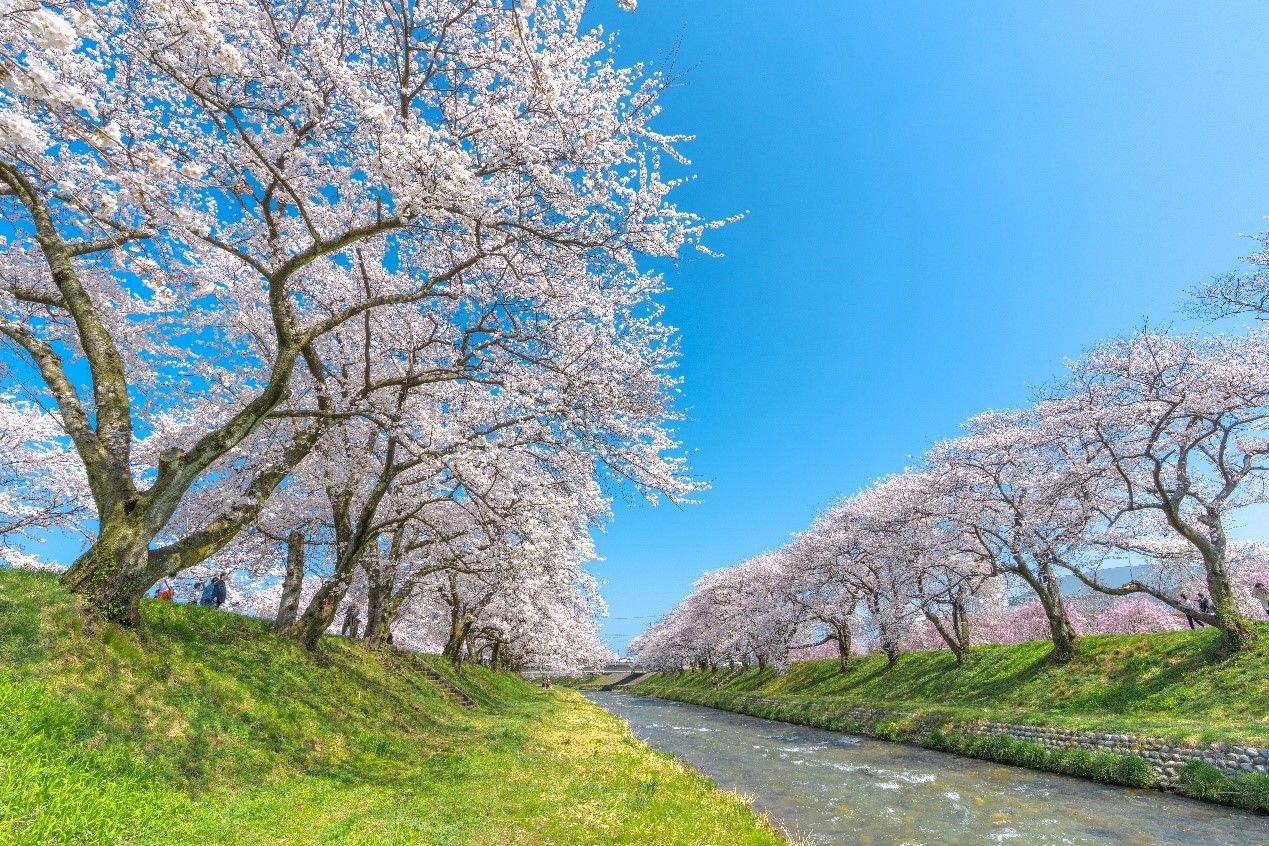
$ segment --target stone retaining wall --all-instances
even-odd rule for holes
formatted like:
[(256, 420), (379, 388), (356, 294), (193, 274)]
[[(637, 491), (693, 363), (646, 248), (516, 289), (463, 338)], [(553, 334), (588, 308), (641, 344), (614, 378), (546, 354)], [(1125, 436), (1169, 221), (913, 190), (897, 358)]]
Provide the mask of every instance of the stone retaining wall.
[(1166, 789), (1179, 788), (1178, 772), (1187, 761), (1201, 761), (1211, 764), (1232, 777), (1246, 771), (1269, 773), (1269, 748), (1247, 747), (1223, 743), (1197, 745), (1181, 744), (1133, 734), (1097, 732), (1051, 728), (985, 721), (971, 725), (972, 729), (983, 733), (1007, 735), (1016, 739), (1037, 742), (1050, 747), (1071, 747), (1140, 755), (1152, 765), (1155, 773), (1155, 786)]
[[(1269, 748), (1241, 746), (1227, 743), (1183, 744), (1134, 734), (1085, 731), (989, 721), (957, 722), (956, 728), (966, 734), (1006, 735), (1014, 739), (1036, 742), (1052, 748), (1082, 748), (1087, 750), (1140, 755), (1150, 763), (1154, 772), (1154, 788), (1166, 790), (1180, 789), (1179, 772), (1182, 765), (1190, 760), (1207, 762), (1231, 776), (1244, 772), (1269, 773)], [(916, 713), (856, 707), (842, 712), (845, 717), (861, 726), (864, 734), (872, 734), (880, 724), (899, 718), (920, 718)], [(746, 701), (775, 705), (811, 704), (802, 701), (769, 697), (743, 696)]]

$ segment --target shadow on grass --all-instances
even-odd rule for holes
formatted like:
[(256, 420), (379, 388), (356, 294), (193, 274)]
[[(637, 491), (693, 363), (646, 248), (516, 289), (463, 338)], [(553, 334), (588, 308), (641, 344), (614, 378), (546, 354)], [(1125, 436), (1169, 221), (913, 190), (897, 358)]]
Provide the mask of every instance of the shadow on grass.
[(69, 743), (126, 748), (144, 766), (149, 776), (184, 792), (201, 793), (228, 779), (262, 781), (309, 774), (338, 782), (387, 783), (426, 764), (425, 748), (433, 752), (469, 741), (477, 728), (402, 655), (371, 653), (341, 638), (325, 639), (321, 665), (292, 640), (275, 634), (267, 623), (209, 609), (147, 601), (142, 604), (142, 623), (135, 631), (110, 624), (89, 625), (51, 575), (0, 571), (0, 677), (9, 682), (24, 680), (33, 685), (31, 693), (63, 702), (68, 709), (59, 720), (74, 728)]

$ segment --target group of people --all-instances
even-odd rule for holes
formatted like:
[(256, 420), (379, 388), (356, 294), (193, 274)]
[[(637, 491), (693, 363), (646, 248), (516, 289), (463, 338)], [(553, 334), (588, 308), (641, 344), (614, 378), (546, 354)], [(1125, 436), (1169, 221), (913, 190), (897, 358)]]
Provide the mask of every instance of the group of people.
[[(1209, 598), (1201, 592), (1198, 596), (1197, 608), (1199, 612), (1206, 614), (1211, 613), (1212, 607)], [(1206, 625), (1204, 622), (1198, 621), (1187, 612), (1186, 619), (1190, 629), (1194, 629)], [(1189, 597), (1183, 593), (1178, 598), (1188, 605), (1190, 602)]]
[[(188, 603), (208, 607), (221, 608), (227, 600), (228, 573), (222, 571), (212, 576), (210, 580), (205, 582), (201, 579), (194, 581), (189, 596)], [(155, 586), (155, 598), (162, 601), (175, 601), (175, 586), (170, 578), (164, 577)]]
[[(1257, 582), (1252, 589), (1252, 594), (1260, 604), (1266, 617), (1269, 617), (1269, 590), (1263, 582)], [(1197, 610), (1204, 614), (1210, 614), (1213, 610), (1210, 600), (1205, 594), (1199, 593), (1197, 600)], [(1186, 617), (1190, 630), (1206, 625), (1187, 613)], [(1189, 605), (1190, 600), (1186, 594), (1180, 594), (1179, 599)]]

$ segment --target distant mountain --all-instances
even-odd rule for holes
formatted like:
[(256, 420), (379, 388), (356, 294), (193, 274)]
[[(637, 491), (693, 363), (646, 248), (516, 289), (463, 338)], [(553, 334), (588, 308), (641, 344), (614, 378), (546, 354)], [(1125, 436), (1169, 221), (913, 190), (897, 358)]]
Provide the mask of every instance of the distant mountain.
[[(1134, 572), (1140, 573), (1141, 568), (1126, 566), (1110, 567), (1101, 570), (1099, 574), (1099, 582), (1111, 587), (1119, 587), (1134, 578)], [(1091, 593), (1091, 589), (1072, 574), (1059, 578), (1060, 589), (1063, 594), (1069, 596)], [(1035, 595), (1024, 585), (1009, 598), (1009, 605), (1018, 605), (1036, 600)]]

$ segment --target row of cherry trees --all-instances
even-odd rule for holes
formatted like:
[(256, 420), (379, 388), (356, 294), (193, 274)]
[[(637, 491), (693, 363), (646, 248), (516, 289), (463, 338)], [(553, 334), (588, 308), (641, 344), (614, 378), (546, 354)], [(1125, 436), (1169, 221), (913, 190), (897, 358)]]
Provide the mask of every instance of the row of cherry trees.
[(310, 644), (355, 602), (369, 642), (381, 644), (397, 621), (411, 617), (417, 637), (443, 623), (440, 644), (449, 655), (519, 663), (595, 652), (596, 592), (581, 563), (593, 556), (588, 531), (609, 512), (605, 484), (623, 483), (652, 498), (682, 499), (693, 490), (671, 431), (675, 343), (655, 301), (661, 281), (638, 262), (697, 248), (710, 223), (675, 207), (662, 162), (683, 163), (674, 138), (652, 129), (662, 78), (614, 64), (608, 37), (582, 27), (583, 0), (319, 0), (302, 4), (255, 0), (0, 0), (0, 213), (5, 221), (0, 278), (0, 538), (55, 528), (83, 533), (88, 545), (62, 578), (105, 617), (136, 621), (139, 600), (159, 578), (224, 569), (253, 573), (266, 599), (277, 593), (279, 624)]
[[(1251, 592), (1256, 583), (1269, 583), (1269, 555), (1255, 544), (1237, 544), (1229, 538), (1230, 521), (1240, 509), (1269, 501), (1269, 332), (1212, 337), (1145, 331), (1100, 345), (1070, 366), (1065, 377), (1024, 410), (983, 413), (964, 424), (964, 435), (936, 444), (918, 465), (837, 502), (786, 547), (701, 578), (691, 595), (632, 644), (642, 662), (655, 667), (716, 666), (721, 662), (783, 662), (790, 648), (820, 633), (831, 636), (844, 665), (860, 632), (895, 662), (904, 646), (945, 646), (962, 662), (973, 643), (1024, 639), (1041, 634), (1052, 641), (1054, 660), (1070, 659), (1080, 631), (1138, 630), (1177, 627), (1188, 617), (1221, 630), (1232, 647), (1246, 646), (1256, 635), (1248, 617), (1265, 613)], [(1202, 311), (1266, 313), (1267, 253), (1252, 257), (1251, 271), (1216, 281), (1199, 298)], [(1075, 610), (1061, 588), (1064, 579), (1119, 601), (1081, 599)], [(1106, 568), (1127, 566), (1135, 577), (1125, 583), (1104, 577)], [(1020, 591), (1030, 600), (1008, 609), (1004, 600)]]

